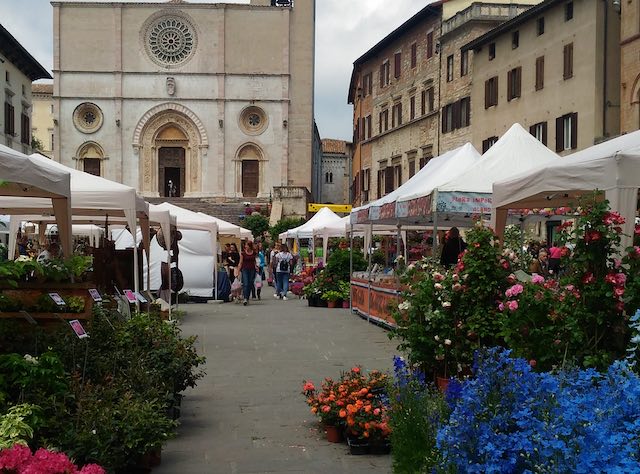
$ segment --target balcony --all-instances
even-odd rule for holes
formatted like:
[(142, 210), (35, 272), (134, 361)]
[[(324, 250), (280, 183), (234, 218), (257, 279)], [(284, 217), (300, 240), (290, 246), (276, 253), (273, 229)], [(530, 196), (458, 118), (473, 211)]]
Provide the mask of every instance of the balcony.
[(441, 36), (444, 36), (469, 22), (474, 20), (493, 21), (497, 23), (501, 23), (510, 19), (520, 14), (529, 9), (533, 5), (507, 4), (472, 3), (472, 5), (457, 13), (452, 17), (443, 22)]

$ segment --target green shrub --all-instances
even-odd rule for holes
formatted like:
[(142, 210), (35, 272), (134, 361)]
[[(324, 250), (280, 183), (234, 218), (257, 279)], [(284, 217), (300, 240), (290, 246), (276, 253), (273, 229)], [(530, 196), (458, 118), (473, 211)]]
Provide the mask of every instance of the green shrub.
[[(342, 281), (350, 281), (350, 255), (351, 253), (349, 249), (336, 249), (329, 256), (325, 271), (330, 275)], [(358, 251), (353, 251), (353, 271), (362, 271), (367, 269), (367, 263), (362, 254)]]
[(256, 214), (245, 217), (242, 222), (242, 226), (252, 232), (254, 238), (261, 238), (265, 232), (269, 230), (269, 220), (264, 216), (260, 214)]
[(274, 242), (279, 241), (279, 234), (285, 231), (299, 226), (305, 223), (307, 221), (302, 218), (286, 218), (281, 220), (273, 226), (269, 228), (269, 233), (272, 241)]

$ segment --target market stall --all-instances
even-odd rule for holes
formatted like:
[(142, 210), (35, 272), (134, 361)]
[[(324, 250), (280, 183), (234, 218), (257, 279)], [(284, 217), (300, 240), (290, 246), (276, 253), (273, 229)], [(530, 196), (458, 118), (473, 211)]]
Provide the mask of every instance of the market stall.
[[(328, 227), (334, 225), (339, 225), (341, 218), (327, 207), (322, 207), (315, 215), (302, 225), (284, 232), (279, 235), (280, 240), (284, 242), (287, 239), (294, 239), (297, 241), (300, 239), (313, 239), (315, 230), (321, 228)], [(327, 253), (328, 237), (322, 236), (323, 242), (323, 258), (326, 258)]]
[(588, 148), (556, 161), (544, 164), (507, 179), (496, 180), (493, 186), (493, 195), (492, 220), (499, 235), (503, 234), (509, 209), (552, 207), (561, 207), (577, 203), (580, 197), (591, 193), (595, 190), (605, 191), (605, 198), (609, 200), (612, 209), (619, 212), (625, 219), (622, 237), (622, 247), (629, 245), (633, 235), (637, 206), (638, 187), (640, 189), (640, 131), (636, 131)]

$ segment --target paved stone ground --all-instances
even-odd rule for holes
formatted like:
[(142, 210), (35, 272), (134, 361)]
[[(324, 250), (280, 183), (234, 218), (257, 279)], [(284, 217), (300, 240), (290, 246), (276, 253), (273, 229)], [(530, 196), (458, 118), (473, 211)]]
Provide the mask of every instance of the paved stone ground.
[(389, 340), (386, 331), (343, 309), (309, 308), (304, 300), (293, 299), (286, 301), (275, 300), (269, 287), (263, 301), (251, 301), (247, 307), (234, 304), (192, 304), (181, 306), (187, 313), (182, 323), (184, 335), (198, 334), (198, 351), (207, 357), (206, 374), (195, 389), (188, 390), (182, 404), (182, 414), (178, 437), (168, 443), (163, 450), (161, 464), (153, 473), (234, 473), (391, 473), (391, 456), (351, 456), (346, 445), (328, 443), (318, 429), (316, 419), (310, 412), (300, 392), (303, 379), (310, 379), (319, 384), (325, 376), (335, 377), (358, 363), (366, 369), (391, 370), (395, 343)]

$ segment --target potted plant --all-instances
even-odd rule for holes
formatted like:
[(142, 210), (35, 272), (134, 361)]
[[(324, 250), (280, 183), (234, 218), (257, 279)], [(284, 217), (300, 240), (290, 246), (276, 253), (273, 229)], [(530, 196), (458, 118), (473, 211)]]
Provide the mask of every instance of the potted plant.
[(339, 284), (339, 288), (341, 293), (342, 305), (343, 308), (348, 309), (350, 306), (350, 301), (351, 291), (350, 282), (346, 281), (341, 281)]
[(306, 402), (311, 408), (311, 412), (319, 417), (325, 431), (328, 442), (341, 442), (344, 425), (340, 415), (341, 410), (344, 408), (344, 402), (341, 398), (339, 390), (340, 384), (338, 384), (330, 378), (326, 378), (322, 383), (321, 390), (317, 390), (312, 382), (307, 380), (303, 381), (303, 389), (301, 393), (307, 397)]
[(337, 290), (327, 290), (322, 294), (322, 298), (327, 301), (327, 304), (328, 308), (336, 308), (337, 304), (337, 303), (341, 298), (343, 293)]

